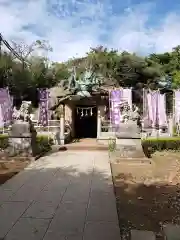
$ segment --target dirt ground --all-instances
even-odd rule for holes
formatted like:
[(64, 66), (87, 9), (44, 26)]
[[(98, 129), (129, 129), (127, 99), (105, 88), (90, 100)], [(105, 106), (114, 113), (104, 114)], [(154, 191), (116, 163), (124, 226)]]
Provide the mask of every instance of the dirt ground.
[(168, 152), (155, 153), (152, 159), (152, 164), (112, 164), (112, 170), (114, 182), (117, 204), (122, 240), (129, 240), (129, 234), (131, 229), (148, 230), (155, 232), (158, 240), (162, 240), (162, 225), (166, 223), (171, 223), (180, 224), (180, 153)]
[(15, 175), (21, 171), (28, 165), (29, 161), (20, 161), (17, 160), (15, 161), (1, 162), (0, 160), (0, 185), (4, 183)]

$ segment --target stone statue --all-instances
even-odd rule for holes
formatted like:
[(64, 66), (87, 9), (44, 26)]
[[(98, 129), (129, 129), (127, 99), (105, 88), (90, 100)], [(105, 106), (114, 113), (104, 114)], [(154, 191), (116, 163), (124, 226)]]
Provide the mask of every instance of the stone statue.
[(80, 76), (79, 80), (77, 80), (79, 90), (83, 91), (87, 91), (91, 90), (93, 85), (95, 84), (95, 79), (93, 78), (95, 78), (94, 74), (90, 69), (86, 69), (86, 71)]
[(99, 79), (94, 72), (91, 67), (90, 68), (86, 68), (85, 72), (79, 76), (78, 80), (76, 76), (76, 71), (74, 67), (73, 70), (71, 73), (71, 75), (68, 81), (69, 81), (69, 90), (75, 90), (77, 95), (84, 96), (90, 96), (90, 93), (92, 89), (92, 87), (97, 86), (99, 86), (100, 82)]
[(135, 105), (132, 106), (132, 110), (130, 107), (128, 103), (129, 102), (123, 102), (121, 103), (120, 104), (120, 121), (119, 130), (117, 134), (117, 136), (122, 137), (124, 137), (123, 136), (127, 138), (128, 136), (131, 137), (138, 137), (140, 133), (140, 131), (138, 119), (140, 118), (139, 111), (138, 107)]
[(130, 119), (131, 114), (130, 109), (130, 105), (129, 107), (128, 102), (122, 102), (122, 104), (121, 102), (119, 106), (120, 110), (120, 122), (125, 123)]
[(68, 79), (68, 90), (69, 90), (73, 91), (77, 89), (76, 73), (76, 72), (75, 68), (74, 68), (70, 70), (71, 73), (69, 78)]
[(29, 101), (22, 101), (22, 102), (21, 106), (19, 110), (15, 107), (14, 106), (12, 117), (13, 115), (13, 119), (14, 121), (20, 119), (20, 118), (22, 119), (23, 117), (24, 121), (28, 121), (30, 119), (31, 109), (31, 102)]
[(130, 107), (128, 103), (128, 102), (125, 101), (125, 102), (120, 103), (120, 122), (122, 123), (126, 123), (130, 120), (137, 121), (140, 116), (139, 113), (139, 108), (135, 105), (133, 103), (132, 110)]
[(137, 106), (133, 104), (132, 108), (132, 110), (127, 102), (124, 102), (120, 104), (120, 107), (121, 121), (119, 125), (119, 129), (116, 133), (117, 140), (116, 144), (116, 152), (119, 160), (126, 159), (137, 159), (145, 161), (145, 156), (142, 148), (141, 141), (139, 121), (140, 117), (139, 110)]
[(135, 121), (139, 119), (140, 118), (139, 109), (134, 103), (132, 106), (131, 117), (131, 119)]
[(10, 130), (9, 135), (9, 148), (8, 146), (7, 153), (11, 156), (17, 156), (15, 155), (29, 157), (35, 154), (36, 136), (37, 134), (30, 117), (31, 102), (23, 101), (21, 106), (19, 110), (18, 111), (15, 107), (13, 113), (13, 123)]

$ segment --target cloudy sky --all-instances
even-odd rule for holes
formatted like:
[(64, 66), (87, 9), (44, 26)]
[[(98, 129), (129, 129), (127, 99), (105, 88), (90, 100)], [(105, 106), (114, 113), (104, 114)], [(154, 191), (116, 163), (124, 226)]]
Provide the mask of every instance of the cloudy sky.
[(180, 0), (113, 0), (0, 0), (0, 8), (1, 26), (0, 30), (6, 40), (24, 41), (28, 44), (38, 39), (48, 40), (54, 51), (49, 56), (51, 60), (58, 61), (64, 61), (71, 57), (82, 56), (92, 47), (103, 45), (109, 48), (114, 48), (120, 51), (124, 50), (141, 54), (147, 54), (153, 52), (161, 52), (170, 50), (175, 46), (180, 44)]

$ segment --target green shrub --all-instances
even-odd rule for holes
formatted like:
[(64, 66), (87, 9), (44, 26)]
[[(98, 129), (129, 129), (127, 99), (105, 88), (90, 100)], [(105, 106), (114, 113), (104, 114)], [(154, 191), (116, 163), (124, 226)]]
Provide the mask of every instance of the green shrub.
[(108, 151), (110, 152), (114, 152), (116, 149), (116, 139), (109, 138), (108, 141)]
[(37, 135), (36, 140), (36, 144), (37, 148), (36, 151), (36, 155), (38, 155), (42, 153), (50, 151), (53, 144), (53, 140), (50, 138), (48, 138), (48, 136), (41, 135)]
[(6, 134), (0, 134), (0, 149), (4, 149), (8, 147), (8, 135)]
[[(53, 144), (53, 140), (46, 135), (37, 135), (36, 140), (36, 144), (35, 144), (36, 146), (35, 155), (40, 155), (42, 153), (50, 151)], [(8, 147), (8, 135), (6, 134), (0, 134), (0, 149), (4, 149)]]
[(166, 138), (151, 138), (144, 140), (142, 140), (142, 146), (146, 155), (149, 156), (149, 154), (156, 152), (154, 151), (171, 150), (180, 150), (180, 137), (168, 137)]

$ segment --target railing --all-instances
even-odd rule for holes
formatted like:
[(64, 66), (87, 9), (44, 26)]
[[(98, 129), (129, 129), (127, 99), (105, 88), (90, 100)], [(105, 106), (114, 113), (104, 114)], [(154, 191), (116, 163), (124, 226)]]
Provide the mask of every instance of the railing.
[[(43, 126), (38, 124), (38, 120), (32, 120), (32, 121), (37, 132), (38, 133), (43, 135), (47, 135), (50, 138), (52, 138), (55, 144), (59, 144), (60, 140), (60, 120), (49, 120), (47, 126)], [(66, 138), (70, 137), (71, 132), (71, 128), (68, 122), (66, 121), (65, 120), (64, 133), (64, 139), (68, 139)], [(0, 134), (8, 134), (10, 130), (11, 126), (10, 124), (9, 126), (1, 128), (0, 129)]]
[(49, 119), (48, 124), (47, 126), (43, 126), (38, 124), (38, 120), (34, 120), (32, 121), (37, 132), (47, 132), (47, 133), (60, 131), (60, 120), (50, 120)]
[[(105, 120), (101, 121), (101, 127), (100, 138), (106, 138), (115, 137), (118, 132), (120, 131), (120, 125), (119, 127), (111, 124), (109, 120)], [(152, 128), (148, 127), (150, 128), (143, 128), (141, 132), (140, 133), (141, 138), (147, 138), (152, 131)], [(159, 132), (157, 132), (157, 137), (159, 134)]]
[[(50, 135), (54, 133), (60, 132), (60, 120), (49, 120), (48, 122), (48, 126), (45, 126), (45, 127), (38, 124), (38, 120), (34, 120), (32, 121), (37, 132), (40, 133)], [(0, 133), (3, 134), (8, 134), (10, 130), (11, 126), (10, 124), (9, 126), (7, 126), (0, 128)]]
[(101, 123), (100, 136), (98, 136), (102, 139), (108, 139), (115, 136), (116, 131), (116, 127), (111, 124), (110, 121), (111, 120), (105, 120), (101, 121)]
[(110, 129), (110, 121), (108, 120), (103, 120), (105, 121), (101, 121), (101, 132), (108, 132)]

